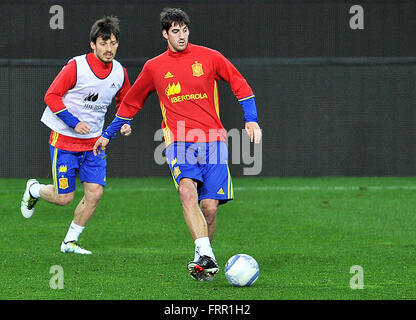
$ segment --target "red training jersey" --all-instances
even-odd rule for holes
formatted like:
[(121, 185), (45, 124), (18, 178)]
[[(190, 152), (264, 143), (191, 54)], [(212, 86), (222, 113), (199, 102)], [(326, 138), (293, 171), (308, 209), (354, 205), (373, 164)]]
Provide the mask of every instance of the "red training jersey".
[[(66, 108), (61, 98), (71, 89), (76, 85), (77, 77), (77, 69), (75, 60), (70, 60), (63, 68), (56, 77), (45, 94), (44, 100), (48, 107), (55, 113)], [(82, 139), (58, 134), (52, 131), (50, 135), (49, 144), (53, 145), (54, 147), (68, 151), (80, 152), (92, 150), (95, 143), (99, 137), (86, 139)], [(103, 79), (107, 77), (112, 72), (112, 63), (104, 63), (97, 58), (93, 52), (90, 52), (86, 57), (88, 64), (93, 72), (98, 78)], [(123, 66), (124, 72), (124, 81), (123, 85), (115, 97), (117, 109), (120, 107), (121, 102), (130, 88), (131, 87), (127, 72), (127, 71)]]
[(230, 61), (228, 60), (218, 51), (189, 43), (186, 49), (181, 52), (174, 52), (169, 49), (160, 55), (147, 61), (135, 82), (123, 100), (117, 114), (120, 119), (132, 119), (143, 106), (148, 96), (153, 92), (157, 92), (163, 119), (162, 124), (166, 146), (175, 141), (198, 142), (225, 141), (226, 133), (220, 119), (220, 111), (217, 81), (223, 80), (229, 83), (234, 94), (239, 101), (254, 97), (252, 90), (245, 79)]

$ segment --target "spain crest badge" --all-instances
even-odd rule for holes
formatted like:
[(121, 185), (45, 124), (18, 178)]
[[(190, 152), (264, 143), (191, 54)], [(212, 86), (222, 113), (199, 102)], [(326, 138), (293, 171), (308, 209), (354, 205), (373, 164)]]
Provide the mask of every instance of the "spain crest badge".
[(202, 76), (204, 74), (202, 64), (197, 62), (196, 60), (195, 62), (192, 66), (193, 76), (198, 77)]
[(59, 188), (62, 189), (67, 189), (69, 187), (68, 183), (68, 179), (66, 178), (60, 178), (59, 181)]
[(179, 167), (175, 167), (174, 170), (174, 175), (176, 179), (179, 175), (180, 173), (181, 175), (181, 169), (180, 171)]

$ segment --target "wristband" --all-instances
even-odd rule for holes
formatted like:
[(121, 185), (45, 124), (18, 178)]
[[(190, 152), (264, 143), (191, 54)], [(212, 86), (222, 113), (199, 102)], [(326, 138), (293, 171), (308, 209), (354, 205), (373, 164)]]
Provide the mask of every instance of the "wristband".
[(245, 122), (257, 122), (257, 110), (255, 101), (254, 96), (249, 96), (249, 97), (238, 100), (242, 107), (244, 111), (244, 118)]
[(81, 121), (77, 118), (65, 108), (65, 109), (62, 110), (55, 113), (54, 114), (58, 116), (65, 124), (74, 129), (76, 126), (76, 125)]

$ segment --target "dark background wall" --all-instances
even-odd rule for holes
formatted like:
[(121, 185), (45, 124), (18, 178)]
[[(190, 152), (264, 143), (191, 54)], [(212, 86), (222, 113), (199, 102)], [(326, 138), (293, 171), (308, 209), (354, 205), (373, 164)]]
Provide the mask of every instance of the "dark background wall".
[[(145, 60), (164, 51), (167, 45), (161, 37), (158, 20), (159, 11), (166, 6), (181, 7), (189, 13), (192, 22), (190, 41), (217, 49), (232, 61), (247, 79), (255, 92), (264, 139), (261, 176), (337, 176), (416, 175), (415, 131), (416, 71), (416, 1), (233, 1), (37, 1), (4, 1), (0, 2), (0, 25), (3, 37), (0, 43), (0, 177), (50, 177), (50, 166), (48, 146), (49, 130), (39, 121), (44, 108), (43, 96), (56, 75), (69, 58), (89, 51), (88, 34), (93, 22), (105, 14), (117, 15), (121, 21), (121, 44), (116, 58), (127, 67), (131, 82), (135, 80)], [(167, 176), (169, 168), (155, 164), (153, 154), (160, 141), (154, 141), (154, 133), (160, 128), (161, 116), (155, 93), (133, 121), (134, 136), (126, 138), (118, 136), (110, 145), (108, 175), (113, 176)], [(226, 129), (243, 128), (242, 111), (227, 83), (220, 83), (221, 118)], [(350, 29), (350, 6), (360, 4), (364, 10), (364, 30)], [(51, 30), (49, 21), (53, 15), (48, 10), (57, 3), (64, 8), (64, 29)], [(243, 175), (244, 163), (230, 165), (233, 176)], [(108, 111), (108, 122), (112, 120), (115, 108)]]

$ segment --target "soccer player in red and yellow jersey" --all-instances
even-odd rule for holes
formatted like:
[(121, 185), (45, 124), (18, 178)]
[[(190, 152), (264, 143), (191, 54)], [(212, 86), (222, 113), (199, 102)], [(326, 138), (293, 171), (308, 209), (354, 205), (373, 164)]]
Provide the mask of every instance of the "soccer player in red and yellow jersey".
[[(115, 97), (117, 108), (130, 88), (130, 84), (126, 69), (119, 62), (114, 59), (119, 43), (119, 21), (117, 17), (107, 16), (96, 21), (93, 25), (90, 32), (90, 45), (93, 52), (72, 58), (59, 73), (46, 92), (44, 100), (47, 106), (40, 120), (52, 130), (49, 141), (53, 180), (54, 184), (46, 185), (41, 184), (35, 179), (28, 179), (21, 204), (21, 211), (24, 218), (29, 218), (33, 215), (36, 202), (41, 199), (53, 204), (63, 206), (69, 204), (74, 198), (77, 174), (83, 184), (84, 190), (84, 196), (74, 211), (74, 216), (67, 233), (61, 244), (61, 251), (65, 253), (91, 254), (91, 251), (81, 248), (77, 242), (87, 223), (93, 215), (103, 194), (103, 188), (106, 184), (106, 167), (107, 163), (104, 154), (100, 157), (95, 157), (92, 151), (95, 143), (101, 135), (107, 110)], [(130, 125), (126, 124), (120, 130), (123, 135), (129, 135), (131, 131)]]
[(229, 60), (217, 51), (188, 42), (190, 21), (188, 15), (181, 9), (168, 8), (163, 10), (160, 15), (162, 34), (168, 45), (167, 50), (155, 58), (148, 60), (118, 110), (116, 117), (96, 143), (94, 149), (95, 154), (103, 150), (122, 125), (129, 122), (140, 110), (151, 93), (157, 91), (163, 119), (162, 126), (166, 148), (166, 155), (181, 201), (185, 220), (195, 243), (195, 253), (194, 260), (187, 264), (187, 268), (194, 279), (202, 281), (209, 280), (218, 272), (218, 266), (211, 245), (215, 231), (218, 206), (233, 199), (233, 188), (227, 162), (228, 152), (225, 142), (226, 133), (220, 119), (217, 81), (222, 80), (229, 83), (236, 97), (244, 109), (245, 128), (252, 142), (259, 143), (261, 138), (261, 131), (257, 121), (257, 112), (253, 92), (245, 79)]

